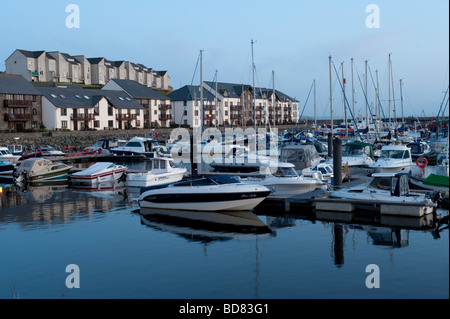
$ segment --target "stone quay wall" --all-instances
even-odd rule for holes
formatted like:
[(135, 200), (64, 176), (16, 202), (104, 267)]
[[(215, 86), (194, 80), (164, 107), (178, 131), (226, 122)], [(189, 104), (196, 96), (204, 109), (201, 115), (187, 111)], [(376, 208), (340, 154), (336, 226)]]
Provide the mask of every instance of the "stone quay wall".
[[(27, 150), (32, 151), (36, 148), (46, 145), (50, 145), (59, 150), (64, 150), (64, 147), (71, 146), (79, 151), (94, 144), (101, 139), (112, 138), (128, 140), (136, 136), (149, 137), (154, 137), (153, 133), (157, 133), (158, 137), (156, 139), (160, 144), (164, 144), (169, 139), (171, 131), (177, 128), (159, 128), (153, 131), (147, 129), (117, 130), (93, 131), (77, 131), (63, 132), (63, 131), (20, 133), (0, 133), (0, 146), (5, 146), (16, 143), (24, 146)], [(290, 130), (295, 129), (295, 126), (289, 125), (277, 127), (279, 134), (286, 130)], [(219, 129), (224, 133), (224, 128)], [(192, 129), (188, 129), (190, 132), (192, 135)]]

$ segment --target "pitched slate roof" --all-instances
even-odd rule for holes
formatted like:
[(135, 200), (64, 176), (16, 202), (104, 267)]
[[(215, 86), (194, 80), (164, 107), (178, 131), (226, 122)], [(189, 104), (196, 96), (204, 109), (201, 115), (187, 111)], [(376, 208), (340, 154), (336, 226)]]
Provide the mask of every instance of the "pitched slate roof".
[(37, 58), (41, 56), (46, 51), (34, 51), (20, 50), (21, 49), (17, 50), (27, 57), (32, 58)]
[[(184, 101), (188, 100), (190, 101), (195, 100), (199, 100), (200, 98), (200, 86), (196, 86), (186, 85), (177, 90), (173, 91), (172, 93), (168, 94), (168, 96), (171, 100), (178, 101)], [(211, 100), (215, 99), (214, 98), (213, 93), (210, 92), (204, 88), (203, 89), (203, 97), (204, 101)]]
[(5, 94), (13, 94), (36, 95), (42, 95), (40, 91), (38, 90), (29, 82), (21, 75), (5, 74), (1, 73), (0, 76), (0, 93)]
[(121, 87), (127, 93), (134, 98), (146, 98), (162, 100), (170, 100), (170, 97), (159, 93), (152, 89), (143, 85), (136, 81), (128, 80), (114, 79), (110, 79)]
[(144, 109), (141, 105), (125, 92), (121, 91), (101, 90), (81, 89), (46, 87), (40, 87), (39, 89), (44, 97), (46, 97), (55, 107), (62, 108), (93, 108), (102, 98), (106, 98), (110, 104), (119, 109)]
[[(227, 97), (231, 97), (238, 98), (242, 96), (243, 90), (248, 90), (252, 91), (253, 90), (252, 86), (244, 84), (238, 84), (218, 82), (217, 85), (217, 89), (219, 94), (224, 95), (225, 91), (227, 92)], [(267, 99), (271, 98), (273, 91), (273, 89), (262, 88), (256, 87), (255, 91), (256, 98), (262, 98), (262, 95), (265, 94)], [(298, 102), (297, 100), (277, 90), (275, 90), (276, 97), (281, 101), (287, 101)], [(206, 84), (215, 90), (216, 84), (217, 83), (205, 81)]]
[(101, 58), (90, 58), (86, 59), (88, 60), (90, 64), (98, 64), (105, 58), (99, 57)]

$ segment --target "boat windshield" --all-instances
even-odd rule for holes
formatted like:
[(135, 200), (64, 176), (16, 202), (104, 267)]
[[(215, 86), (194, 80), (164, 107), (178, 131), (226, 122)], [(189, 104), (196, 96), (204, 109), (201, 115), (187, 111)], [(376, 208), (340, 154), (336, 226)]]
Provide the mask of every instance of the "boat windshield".
[(33, 161), (24, 161), (20, 166), (20, 168), (27, 169), (28, 169), (32, 168), (35, 162)]
[(278, 167), (277, 171), (274, 174), (273, 172), (273, 176), (278, 177), (298, 177), (298, 175), (294, 168), (292, 167)]
[(321, 173), (325, 175), (326, 174), (332, 174), (333, 172), (331, 168), (327, 166), (320, 166), (322, 167), (318, 167), (315, 169), (321, 172)]
[(0, 150), (1, 155), (12, 155), (12, 153), (8, 150)]
[(379, 158), (382, 159), (406, 159), (410, 158), (410, 155), (409, 150), (382, 150)]
[(391, 178), (389, 177), (375, 177), (371, 183), (370, 183), (369, 187), (384, 190), (391, 190)]
[(365, 154), (364, 151), (364, 147), (359, 145), (344, 145), (342, 151), (342, 156), (362, 156)]

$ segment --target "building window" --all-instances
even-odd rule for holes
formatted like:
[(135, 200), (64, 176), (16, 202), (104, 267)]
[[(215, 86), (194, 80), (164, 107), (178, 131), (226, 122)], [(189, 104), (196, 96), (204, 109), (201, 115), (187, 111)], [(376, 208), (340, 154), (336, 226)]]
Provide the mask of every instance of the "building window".
[(110, 105), (108, 105), (108, 116), (113, 116), (113, 107)]
[(67, 127), (67, 121), (61, 121), (61, 128), (63, 129), (67, 129), (68, 125)]
[(32, 128), (37, 128), (38, 126), (38, 122), (34, 121), (32, 123)]
[(111, 128), (114, 126), (114, 121), (110, 120), (108, 122), (108, 127)]
[(67, 110), (68, 109), (64, 108), (59, 109), (61, 110), (61, 116), (67, 116)]
[(95, 128), (99, 128), (100, 126), (100, 121), (94, 121), (94, 126)]
[(32, 113), (34, 116), (38, 115), (37, 109), (33, 108)]

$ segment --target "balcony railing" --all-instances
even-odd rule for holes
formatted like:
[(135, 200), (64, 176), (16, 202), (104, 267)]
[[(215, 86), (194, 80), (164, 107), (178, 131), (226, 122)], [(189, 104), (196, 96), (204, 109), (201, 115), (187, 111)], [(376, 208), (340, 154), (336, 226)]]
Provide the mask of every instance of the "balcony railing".
[(74, 112), (71, 116), (71, 119), (75, 121), (87, 121), (94, 120), (96, 119), (95, 114), (76, 113), (75, 113)]
[(129, 120), (136, 120), (137, 118), (137, 114), (117, 114), (116, 117), (116, 119), (120, 121)]
[(33, 119), (33, 115), (31, 114), (4, 114), (4, 120), (7, 121), (11, 122), (18, 121), (30, 121)]
[(161, 114), (159, 117), (160, 120), (163, 121), (170, 120), (172, 119), (172, 115), (170, 114)]
[(172, 109), (171, 105), (160, 105), (159, 108), (159, 110), (163, 111), (170, 110)]
[(20, 107), (22, 108), (27, 107), (31, 107), (32, 105), (32, 101), (28, 100), (4, 100), (4, 107)]

